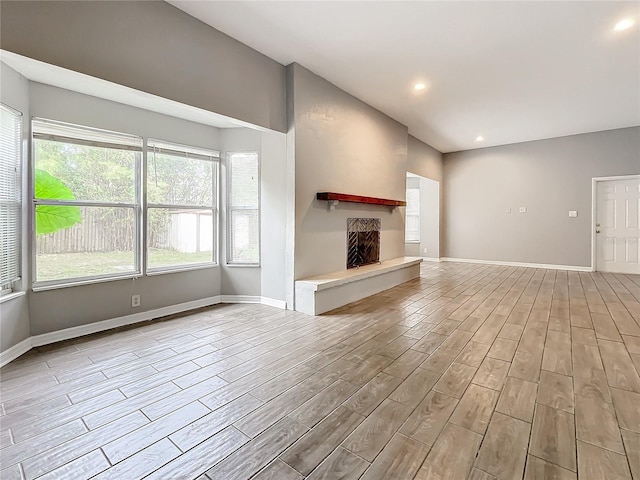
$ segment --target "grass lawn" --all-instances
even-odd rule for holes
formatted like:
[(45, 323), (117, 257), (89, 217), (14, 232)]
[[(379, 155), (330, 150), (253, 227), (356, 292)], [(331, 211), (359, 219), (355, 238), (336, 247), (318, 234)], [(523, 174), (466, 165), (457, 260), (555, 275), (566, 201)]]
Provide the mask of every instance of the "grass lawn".
[[(37, 256), (37, 281), (58, 280), (68, 278), (75, 278), (117, 273), (124, 274), (135, 271), (135, 257), (133, 251), (125, 252), (110, 252), (67, 253), (61, 254), (41, 254)], [(210, 262), (212, 256), (211, 252), (184, 253), (170, 250), (150, 249), (148, 253), (149, 267), (153, 268), (158, 267)]]

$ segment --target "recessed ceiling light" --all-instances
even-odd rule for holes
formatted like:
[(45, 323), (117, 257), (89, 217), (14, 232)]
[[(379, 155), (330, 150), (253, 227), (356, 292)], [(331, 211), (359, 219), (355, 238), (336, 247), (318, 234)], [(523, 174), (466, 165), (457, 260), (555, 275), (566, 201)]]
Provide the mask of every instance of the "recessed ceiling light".
[(477, 142), (481, 142), (485, 139), (481, 136), (477, 136), (475, 140)]
[(426, 89), (426, 84), (422, 82), (417, 82), (419, 83), (414, 84), (413, 89), (417, 92), (422, 91)]
[(630, 18), (627, 18), (620, 21), (615, 25), (614, 30), (617, 31), (622, 31), (630, 28), (635, 24), (634, 20)]

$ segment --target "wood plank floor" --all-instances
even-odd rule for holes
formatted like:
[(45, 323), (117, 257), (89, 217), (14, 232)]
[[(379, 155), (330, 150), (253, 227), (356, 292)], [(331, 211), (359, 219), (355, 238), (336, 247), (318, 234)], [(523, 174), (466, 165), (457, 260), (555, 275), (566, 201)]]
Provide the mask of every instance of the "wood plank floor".
[(452, 263), (423, 264), (420, 278), (319, 317), (257, 305), (223, 305), (35, 349), (1, 369), (0, 478), (5, 479), (250, 479), (506, 479), (640, 479), (640, 276), (575, 272)]

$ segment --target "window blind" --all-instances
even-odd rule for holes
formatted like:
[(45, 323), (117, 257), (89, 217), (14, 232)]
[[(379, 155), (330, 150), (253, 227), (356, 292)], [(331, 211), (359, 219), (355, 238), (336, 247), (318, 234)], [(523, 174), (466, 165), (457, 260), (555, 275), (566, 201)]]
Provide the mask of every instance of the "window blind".
[(244, 263), (253, 264), (259, 262), (259, 187), (260, 183), (259, 172), (259, 162), (257, 153), (253, 152), (228, 153), (229, 185), (229, 248), (228, 257), (230, 263)]
[(157, 154), (163, 154), (203, 160), (215, 160), (219, 159), (220, 153), (218, 151), (189, 146), (170, 143), (152, 139), (148, 139), (148, 149)]
[(142, 151), (143, 145), (142, 138), (138, 136), (105, 130), (43, 119), (37, 118), (32, 120), (33, 138), (38, 139), (108, 148), (114, 148), (127, 150)]
[(0, 103), (0, 289), (10, 288), (12, 283), (20, 279), (21, 253), (21, 153), (22, 131), (22, 114)]

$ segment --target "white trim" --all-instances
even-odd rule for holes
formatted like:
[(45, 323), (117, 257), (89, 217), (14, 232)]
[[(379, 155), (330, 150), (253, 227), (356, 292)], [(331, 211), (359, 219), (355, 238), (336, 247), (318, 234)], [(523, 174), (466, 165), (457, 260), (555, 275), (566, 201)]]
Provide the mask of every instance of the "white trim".
[(267, 297), (260, 297), (260, 302), (261, 304), (273, 307), (282, 309), (286, 309), (286, 301), (282, 300), (279, 300)]
[(182, 266), (157, 267), (151, 269), (147, 269), (146, 276), (153, 276), (176, 273), (185, 272), (196, 270), (200, 270), (210, 268), (215, 268), (221, 266), (216, 263), (200, 263), (198, 264), (182, 264)]
[(468, 263), (491, 265), (510, 266), (518, 267), (535, 268), (557, 270), (561, 270), (585, 272), (593, 272), (592, 267), (588, 266), (580, 266), (562, 265), (546, 264), (515, 262), (491, 260), (467, 259), (447, 257), (441, 257), (441, 261), (449, 262)]
[(220, 296), (215, 296), (160, 308), (97, 322), (38, 335), (31, 337), (32, 345), (35, 347), (83, 336), (123, 326), (150, 320), (220, 303)]
[(29, 337), (15, 345), (4, 351), (0, 352), (0, 367), (2, 367), (29, 351), (32, 347), (32, 339), (33, 338)]
[(630, 174), (628, 175), (611, 176), (599, 177), (593, 177), (592, 180), (595, 181), (608, 181), (623, 180), (638, 177), (640, 177), (640, 174)]
[(261, 296), (237, 295), (220, 295), (220, 303), (261, 303)]
[(443, 258), (435, 257), (420, 257), (426, 262), (435, 262), (439, 263), (444, 261)]
[[(115, 281), (134, 279), (142, 278), (142, 274), (138, 272), (132, 272), (131, 274), (115, 276), (89, 277), (84, 277), (85, 279), (74, 281), (67, 281), (68, 279), (43, 282), (33, 282), (31, 291), (36, 292), (81, 286), (101, 283)], [(49, 283), (51, 282), (64, 282), (62, 283)]]
[(0, 296), (0, 304), (25, 295), (27, 293), (24, 291), (17, 291), (9, 293), (1, 295)]
[(597, 195), (597, 182), (606, 181), (624, 180), (634, 178), (640, 178), (640, 174), (631, 174), (631, 175), (600, 177), (596, 177), (592, 178), (592, 201), (591, 244), (591, 263), (592, 271), (597, 271), (597, 263), (596, 239)]

